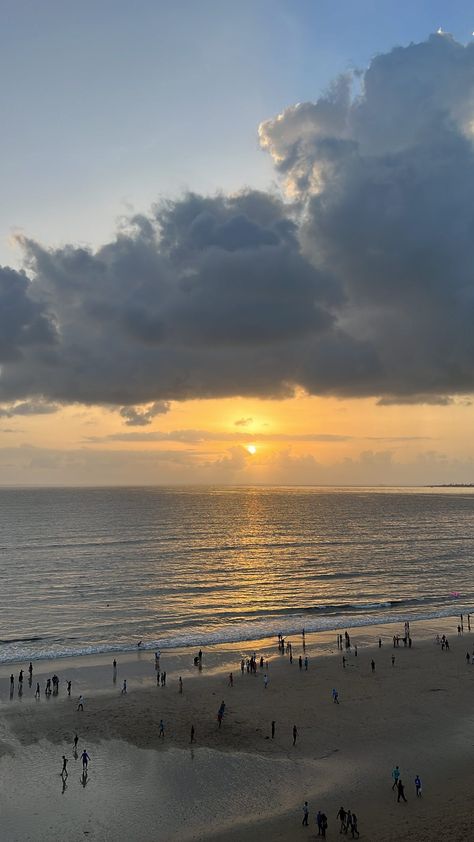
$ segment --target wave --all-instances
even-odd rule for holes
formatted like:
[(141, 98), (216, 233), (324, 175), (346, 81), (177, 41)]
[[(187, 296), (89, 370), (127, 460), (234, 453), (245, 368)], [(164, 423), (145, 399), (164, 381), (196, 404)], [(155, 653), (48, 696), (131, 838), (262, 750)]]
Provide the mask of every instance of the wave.
[[(139, 650), (174, 650), (233, 644), (275, 638), (280, 632), (286, 636), (300, 634), (303, 628), (308, 633), (323, 632), (377, 625), (393, 625), (408, 620), (412, 622), (459, 616), (460, 613), (474, 613), (474, 606), (453, 599), (449, 605), (439, 606), (427, 611), (422, 609), (423, 598), (415, 598), (374, 603), (365, 603), (365, 609), (370, 612), (337, 617), (333, 614), (317, 615), (308, 608), (285, 616), (267, 617), (248, 622), (231, 624), (212, 630), (201, 632), (196, 628), (190, 629), (188, 633), (164, 635), (158, 638), (144, 641)], [(129, 639), (112, 642), (98, 642), (84, 643), (73, 646), (65, 644), (75, 638), (57, 639), (33, 637), (9, 641), (10, 647), (0, 653), (0, 663), (10, 663), (34, 660), (43, 660), (137, 651), (137, 642)], [(420, 610), (408, 612), (402, 609), (417, 605)], [(33, 643), (37, 646), (17, 646), (18, 643)], [(386, 609), (374, 613), (373, 606)], [(37, 645), (41, 641), (46, 642), (44, 648)], [(387, 607), (395, 610), (386, 611)], [(351, 604), (345, 603), (346, 608)]]

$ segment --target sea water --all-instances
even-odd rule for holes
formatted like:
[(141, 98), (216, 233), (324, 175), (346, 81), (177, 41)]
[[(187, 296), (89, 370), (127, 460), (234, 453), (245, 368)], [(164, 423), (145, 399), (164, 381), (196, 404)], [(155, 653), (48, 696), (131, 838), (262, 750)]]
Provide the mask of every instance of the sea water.
[(307, 630), (311, 631), (395, 621), (455, 615), (474, 607), (474, 493), (469, 489), (393, 489), (223, 488), (0, 489), (0, 661), (134, 649), (140, 639), (145, 648), (204, 645)]

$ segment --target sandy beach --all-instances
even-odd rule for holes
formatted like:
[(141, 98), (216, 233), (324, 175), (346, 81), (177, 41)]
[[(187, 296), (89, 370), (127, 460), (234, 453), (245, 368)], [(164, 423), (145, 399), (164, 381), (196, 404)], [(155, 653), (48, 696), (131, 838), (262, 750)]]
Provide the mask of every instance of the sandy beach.
[[(337, 651), (335, 631), (305, 636), (309, 670), (299, 669), (298, 658), (303, 652), (301, 635), (293, 636), (293, 663), (278, 651), (276, 639), (205, 649), (200, 672), (193, 664), (194, 650), (163, 651), (159, 669), (167, 672), (166, 687), (157, 686), (153, 652), (119, 653), (115, 682), (111, 656), (35, 661), (31, 689), (28, 685), (27, 663), (1, 666), (0, 769), (2, 784), (0, 799), (2, 838), (10, 840), (191, 840), (308, 840), (317, 837), (316, 814), (320, 808), (328, 817), (327, 839), (340, 836), (336, 815), (341, 805), (357, 813), (361, 839), (390, 840), (469, 839), (471, 831), (472, 750), (474, 668), (466, 663), (466, 652), (473, 653), (474, 634), (457, 634), (457, 617), (411, 624), (413, 647), (393, 647), (393, 634), (403, 635), (403, 624), (351, 629), (351, 650)], [(255, 674), (241, 673), (240, 662), (254, 652), (269, 663)], [(399, 764), (407, 801), (398, 803), (392, 788), (391, 771)], [(44, 697), (45, 680), (56, 672), (60, 679), (58, 696)], [(82, 778), (81, 753), (85, 747), (91, 759), (86, 781)], [(450, 639), (450, 651), (442, 651), (434, 636), (445, 633)], [(302, 804), (309, 801), (309, 828), (302, 827)], [(414, 775), (422, 777), (423, 796), (415, 798)], [(217, 725), (217, 711), (223, 699), (226, 706), (221, 729)], [(69, 758), (67, 780), (61, 778), (62, 754)], [(23, 695), (18, 695), (18, 671), (24, 669)], [(77, 732), (79, 756), (75, 759), (71, 742)], [(9, 673), (15, 676), (14, 696), (9, 695)], [(84, 711), (77, 711), (78, 694), (84, 694)], [(41, 686), (40, 700), (33, 699), (37, 680)], [(332, 688), (339, 691), (339, 704), (333, 703)], [(165, 726), (165, 738), (158, 736), (161, 718)], [(295, 747), (292, 734), (294, 724), (299, 729)], [(66, 692), (66, 680), (72, 680), (71, 697)], [(275, 738), (271, 739), (271, 720), (275, 720)], [(195, 742), (190, 744), (191, 725), (195, 730)], [(120, 693), (126, 677), (128, 694)], [(183, 680), (183, 694), (179, 693), (179, 675)], [(235, 680), (229, 687), (229, 671)]]

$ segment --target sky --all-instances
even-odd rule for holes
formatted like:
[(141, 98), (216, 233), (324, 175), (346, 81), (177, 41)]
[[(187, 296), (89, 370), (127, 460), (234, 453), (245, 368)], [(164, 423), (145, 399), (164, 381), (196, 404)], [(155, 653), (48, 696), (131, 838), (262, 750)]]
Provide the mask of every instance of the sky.
[(0, 485), (146, 485), (153, 484), (404, 485), (474, 482), (474, 276), (471, 257), (474, 228), (474, 16), (469, 3), (311, 0), (222, 0), (37, 2), (0, 0), (0, 105), (3, 117), (0, 139)]

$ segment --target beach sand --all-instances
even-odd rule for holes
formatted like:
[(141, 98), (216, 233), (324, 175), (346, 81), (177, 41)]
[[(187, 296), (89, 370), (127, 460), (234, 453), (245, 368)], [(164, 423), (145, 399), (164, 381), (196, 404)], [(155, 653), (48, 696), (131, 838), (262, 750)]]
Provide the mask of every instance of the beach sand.
[[(340, 836), (336, 813), (341, 805), (358, 813), (360, 838), (380, 842), (387, 840), (470, 839), (473, 833), (470, 800), (473, 781), (474, 668), (466, 664), (466, 651), (473, 652), (474, 634), (456, 634), (457, 617), (412, 624), (413, 648), (393, 648), (392, 635), (403, 632), (403, 624), (349, 629), (353, 645), (344, 669), (334, 631), (305, 636), (309, 670), (299, 669), (298, 656), (302, 653), (302, 635), (292, 636), (294, 663), (278, 652), (275, 639), (205, 649), (202, 672), (193, 667), (193, 650), (163, 651), (160, 666), (167, 671), (167, 687), (157, 687), (153, 652), (118, 653), (117, 682), (113, 683), (112, 656), (36, 661), (31, 689), (25, 672), (23, 697), (17, 696), (18, 665), (3, 665), (0, 671), (0, 838), (7, 840), (144, 840), (276, 840), (313, 840), (317, 834), (315, 816), (319, 808), (329, 817), (328, 839)], [(269, 688), (264, 689), (263, 668), (254, 675), (240, 672), (239, 660), (254, 651), (268, 659)], [(34, 700), (35, 683), (56, 672), (61, 679), (59, 696)], [(399, 803), (391, 787), (391, 770), (399, 764), (408, 803)], [(85, 747), (91, 758), (87, 780), (82, 780), (80, 754)], [(433, 641), (436, 633), (449, 635), (451, 649), (446, 653)], [(64, 788), (60, 774), (62, 754), (69, 758), (69, 775)], [(310, 802), (309, 828), (301, 827), (303, 801)], [(415, 799), (414, 776), (423, 778), (423, 797)], [(223, 699), (227, 706), (221, 729), (217, 725), (217, 711)], [(72, 739), (79, 734), (79, 758), (73, 758)], [(9, 672), (15, 674), (15, 693), (9, 699)], [(85, 694), (84, 712), (77, 711), (77, 696)], [(66, 695), (65, 679), (74, 681), (71, 698)], [(333, 704), (331, 688), (338, 688), (340, 704)], [(296, 746), (291, 745), (293, 724), (299, 729)], [(165, 739), (159, 737), (159, 719), (165, 722)], [(195, 744), (190, 746), (190, 724), (195, 726)], [(122, 679), (127, 677), (128, 693), (121, 695)], [(233, 670), (234, 687), (228, 687), (228, 671)], [(272, 719), (276, 722), (275, 740), (270, 739)], [(178, 693), (178, 676), (183, 676), (183, 694)]]

